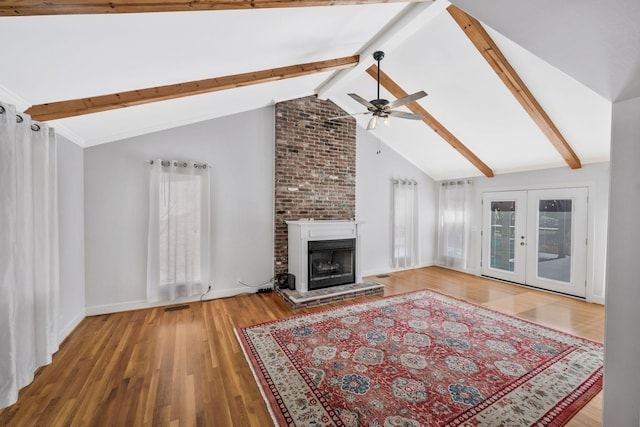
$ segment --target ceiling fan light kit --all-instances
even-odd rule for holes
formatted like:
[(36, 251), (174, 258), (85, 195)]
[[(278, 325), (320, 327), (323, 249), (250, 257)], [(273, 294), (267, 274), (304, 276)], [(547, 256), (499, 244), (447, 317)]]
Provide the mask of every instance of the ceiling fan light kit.
[(371, 130), (376, 128), (377, 124), (377, 116), (374, 115), (370, 120), (367, 126), (367, 130)]
[(384, 127), (389, 127), (389, 117), (394, 117), (415, 120), (423, 120), (422, 116), (402, 111), (396, 111), (391, 109), (403, 106), (426, 96), (426, 92), (420, 91), (391, 102), (385, 99), (380, 99), (380, 62), (385, 56), (384, 51), (377, 51), (373, 53), (373, 57), (378, 63), (377, 90), (377, 98), (369, 101), (354, 93), (348, 93), (350, 97), (367, 108), (368, 112), (356, 113), (332, 118), (328, 120), (335, 120), (359, 114), (371, 114), (372, 116), (367, 126), (367, 130), (372, 130), (376, 128), (378, 123), (378, 119), (382, 119)]

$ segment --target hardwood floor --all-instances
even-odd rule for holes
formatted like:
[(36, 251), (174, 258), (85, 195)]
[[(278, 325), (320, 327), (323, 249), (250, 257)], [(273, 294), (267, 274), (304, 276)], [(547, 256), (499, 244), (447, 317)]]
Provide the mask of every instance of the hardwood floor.
[[(270, 416), (234, 333), (235, 328), (335, 306), (339, 303), (312, 309), (293, 311), (274, 293), (245, 295), (224, 299), (192, 303), (189, 309), (165, 312), (162, 308), (126, 312), (85, 318), (63, 343), (52, 364), (39, 370), (33, 383), (23, 389), (16, 404), (0, 412), (0, 426), (266, 426), (272, 425)], [(386, 284), (385, 296), (428, 288), (580, 336), (603, 342), (604, 310), (602, 306), (434, 267), (392, 273), (387, 279), (375, 279)], [(600, 426), (601, 410), (600, 393), (566, 425), (575, 426)]]

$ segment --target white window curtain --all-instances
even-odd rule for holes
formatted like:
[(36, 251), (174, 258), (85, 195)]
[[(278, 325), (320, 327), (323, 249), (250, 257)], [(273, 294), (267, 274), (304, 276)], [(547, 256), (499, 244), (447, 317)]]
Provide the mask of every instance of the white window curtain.
[(392, 266), (395, 268), (406, 268), (416, 266), (418, 258), (418, 205), (418, 185), (416, 181), (412, 180), (392, 179)]
[(37, 368), (51, 362), (53, 353), (58, 350), (58, 310), (59, 288), (56, 139), (54, 131), (43, 124), (32, 122), (28, 115), (17, 114), (14, 106), (0, 103), (0, 407), (7, 407), (17, 401), (19, 389), (30, 383)]
[(470, 223), (472, 184), (471, 180), (458, 180), (460, 181), (443, 182), (440, 187), (439, 202), (438, 264), (447, 267), (464, 270), (468, 264), (468, 251), (470, 235)]
[(147, 278), (147, 302), (171, 301), (181, 297), (186, 297), (201, 293), (209, 281), (210, 213), (209, 165), (190, 162), (153, 160), (151, 168), (150, 183)]

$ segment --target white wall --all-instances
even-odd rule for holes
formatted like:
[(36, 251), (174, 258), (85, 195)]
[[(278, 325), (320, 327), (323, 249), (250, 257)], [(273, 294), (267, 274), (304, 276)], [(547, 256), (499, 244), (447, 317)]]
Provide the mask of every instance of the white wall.
[(84, 215), (83, 149), (59, 135), (57, 141), (58, 177), (59, 253), (60, 290), (59, 301), (58, 335), (60, 342), (75, 328), (85, 315)]
[(435, 257), (436, 238), (437, 190), (436, 183), (427, 175), (390, 148), (380, 142), (381, 153), (376, 155), (378, 140), (369, 132), (358, 126), (356, 136), (357, 143), (356, 166), (356, 218), (364, 222), (362, 229), (362, 272), (364, 276), (393, 271), (391, 263), (391, 178), (404, 178), (417, 180), (418, 184), (420, 203), (420, 217), (419, 228), (420, 253), (419, 266), (432, 265)]
[(260, 284), (273, 276), (273, 216), (274, 110), (270, 107), (85, 149), (85, 220), (86, 298), (87, 314), (93, 314), (146, 307), (146, 270), (149, 166), (145, 161), (156, 158), (193, 160), (212, 164), (212, 218), (213, 248), (211, 257), (214, 286), (207, 298), (225, 296), (254, 290), (238, 284), (237, 279), (250, 284)]
[(588, 234), (589, 245), (587, 255), (587, 300), (604, 304), (604, 299), (608, 210), (609, 188), (609, 163), (604, 163), (583, 165), (582, 168), (573, 170), (568, 167), (498, 175), (492, 178), (480, 177), (470, 178), (473, 182), (473, 202), (469, 266), (467, 273), (481, 275), (481, 256), (482, 196), (483, 192), (557, 188), (562, 187), (588, 187), (589, 191)]
[(640, 159), (640, 97), (628, 101), (615, 103), (613, 109), (612, 149), (611, 162), (611, 198), (610, 207), (605, 329), (605, 363), (603, 409), (603, 426), (640, 426), (640, 341), (638, 331), (640, 323), (640, 263), (638, 259), (638, 249), (640, 245), (640, 229), (638, 222), (640, 207), (640, 173), (638, 173), (638, 163)]

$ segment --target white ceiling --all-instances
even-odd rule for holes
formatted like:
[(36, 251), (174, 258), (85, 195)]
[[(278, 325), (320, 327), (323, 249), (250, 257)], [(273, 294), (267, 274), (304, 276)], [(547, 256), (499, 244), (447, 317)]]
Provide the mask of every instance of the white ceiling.
[(453, 3), (485, 24), (506, 35), (513, 41), (566, 73), (612, 102), (640, 97), (640, 2), (636, 0), (538, 0), (534, 2), (518, 0), (452, 0)]
[[(0, 44), (0, 100), (13, 103), (23, 111), (31, 105), (189, 81), (361, 54), (361, 64), (352, 69), (325, 73), (53, 121), (60, 133), (85, 147), (270, 105), (275, 102), (315, 94), (332, 100), (351, 114), (364, 109), (345, 94), (353, 91), (368, 99), (375, 98), (376, 82), (363, 71), (374, 62), (370, 54), (378, 48), (387, 52), (381, 68), (409, 93), (424, 89), (429, 95), (418, 102), (497, 173), (567, 165), (447, 13), (447, 0), (438, 0), (434, 3), (403, 3), (303, 8), (144, 14), (86, 15), (0, 18), (0, 39), (13, 41)], [(609, 159), (612, 93), (616, 91), (632, 97), (638, 84), (634, 76), (614, 89), (597, 77), (604, 71), (574, 72), (572, 60), (534, 45), (534, 33), (546, 33), (538, 27), (525, 31), (502, 10), (507, 0), (475, 0), (466, 8), (466, 0), (454, 2), (494, 28), (485, 27), (584, 164)], [(390, 127), (374, 131), (376, 136), (436, 180), (480, 175), (479, 171), (423, 123), (393, 118)], [(617, 77), (635, 70), (636, 62), (626, 58), (625, 70), (616, 70)], [(616, 32), (615, 37), (640, 34), (636, 29)], [(602, 9), (596, 0), (590, 2), (596, 12)], [(358, 116), (359, 124), (366, 126), (367, 116)], [(484, 3), (490, 12), (481, 17)], [(497, 32), (518, 36), (508, 38)], [(602, 52), (606, 58), (618, 56)], [(582, 57), (574, 62), (582, 66)]]

